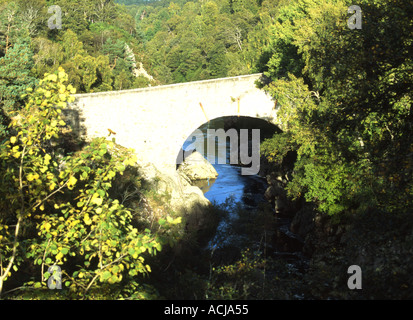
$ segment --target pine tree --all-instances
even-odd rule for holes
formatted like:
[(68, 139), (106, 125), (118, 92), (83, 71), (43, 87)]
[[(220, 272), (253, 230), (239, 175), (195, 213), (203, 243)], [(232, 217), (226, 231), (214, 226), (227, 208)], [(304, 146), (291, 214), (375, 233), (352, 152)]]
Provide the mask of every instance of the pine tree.
[(23, 40), (19, 40), (14, 46), (10, 48), (5, 56), (0, 59), (0, 129), (0, 134), (4, 133), (5, 125), (7, 121), (7, 116), (10, 111), (17, 110), (22, 106), (23, 102), (21, 95), (26, 93), (26, 88), (35, 86), (36, 79), (31, 74), (31, 70), (34, 66), (33, 59), (33, 54), (27, 42)]

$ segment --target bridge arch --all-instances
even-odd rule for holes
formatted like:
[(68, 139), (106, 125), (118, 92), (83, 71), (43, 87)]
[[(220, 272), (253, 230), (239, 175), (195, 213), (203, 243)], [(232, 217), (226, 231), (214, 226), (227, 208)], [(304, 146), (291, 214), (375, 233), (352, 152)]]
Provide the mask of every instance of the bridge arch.
[(139, 163), (151, 163), (161, 170), (175, 170), (177, 153), (181, 149), (182, 144), (193, 131), (204, 123), (217, 118), (228, 116), (243, 116), (263, 119), (270, 122), (276, 123), (276, 105), (273, 99), (254, 84), (261, 78), (262, 73), (228, 78), (216, 79), (137, 89), (83, 94), (75, 94), (75, 102), (68, 107), (68, 112), (72, 113), (71, 122), (80, 132), (83, 127), (83, 135), (87, 138), (107, 136), (109, 129), (116, 134), (116, 142), (125, 147), (135, 149)]
[[(262, 141), (271, 137), (276, 133), (283, 131), (275, 124), (266, 120), (254, 117), (238, 116), (226, 116), (224, 117), (216, 118), (204, 123), (189, 134), (185, 141), (183, 141), (179, 149), (176, 153), (176, 168), (191, 154), (194, 149), (203, 155), (212, 164), (232, 164), (244, 166), (243, 174), (258, 174), (252, 170), (254, 164), (258, 164), (258, 171), (260, 158), (259, 148)], [(257, 159), (254, 158), (254, 150), (256, 154)], [(244, 153), (244, 158), (240, 155)]]

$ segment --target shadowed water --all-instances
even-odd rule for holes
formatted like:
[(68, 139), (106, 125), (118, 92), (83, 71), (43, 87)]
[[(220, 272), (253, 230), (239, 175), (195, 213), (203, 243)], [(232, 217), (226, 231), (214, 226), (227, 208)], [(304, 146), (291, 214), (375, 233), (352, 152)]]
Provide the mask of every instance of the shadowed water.
[[(231, 227), (231, 221), (238, 218), (237, 212), (237, 208), (249, 210), (253, 210), (258, 207), (259, 203), (265, 202), (264, 193), (267, 187), (267, 183), (265, 179), (257, 175), (241, 175), (241, 166), (229, 164), (230, 141), (219, 141), (216, 138), (215, 145), (216, 149), (214, 154), (218, 154), (219, 143), (225, 143), (226, 149), (227, 164), (222, 164), (212, 163), (218, 174), (217, 178), (213, 180), (198, 181), (195, 183), (204, 193), (205, 197), (213, 203), (217, 205), (225, 206), (228, 214), (222, 217), (218, 226), (216, 234), (211, 240), (209, 244), (210, 248), (222, 247), (232, 245), (237, 246), (242, 245), (243, 235), (234, 233)], [(267, 127), (262, 130), (263, 120), (251, 119), (245, 119), (242, 128), (257, 129), (261, 130), (261, 139), (271, 136), (276, 129)], [(214, 137), (207, 137), (207, 129), (224, 129), (224, 119), (218, 119), (204, 125), (199, 128), (203, 133), (203, 137), (196, 137), (198, 138), (213, 139)], [(186, 141), (183, 148), (185, 150), (186, 146), (190, 145), (191, 141)], [(209, 155), (205, 146), (204, 155), (207, 159)]]

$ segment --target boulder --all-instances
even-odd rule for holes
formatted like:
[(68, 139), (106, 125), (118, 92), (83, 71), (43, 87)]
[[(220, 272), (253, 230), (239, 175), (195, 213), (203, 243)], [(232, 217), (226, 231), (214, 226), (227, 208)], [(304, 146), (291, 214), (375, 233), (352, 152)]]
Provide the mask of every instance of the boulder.
[(269, 185), (264, 194), (265, 198), (270, 202), (275, 201), (276, 198), (279, 197), (284, 197), (286, 194), (285, 190), (280, 186), (278, 185)]
[(267, 183), (270, 185), (278, 185), (283, 182), (283, 178), (281, 173), (279, 172), (270, 172), (267, 176), (266, 174)]
[(197, 187), (191, 185), (186, 176), (179, 172), (174, 170), (160, 170), (151, 165), (140, 166), (140, 173), (144, 180), (155, 188), (159, 194), (167, 194), (171, 197), (169, 203), (172, 209), (178, 211), (187, 211), (191, 208), (196, 207), (196, 208), (209, 206), (210, 204), (209, 200), (204, 196), (202, 191)]
[(276, 193), (274, 187), (270, 185), (266, 190), (264, 194), (264, 197), (269, 201), (273, 201), (274, 197), (275, 199)]
[(281, 214), (285, 212), (286, 211), (288, 207), (286, 201), (283, 199), (284, 198), (279, 196), (275, 198), (275, 200), (274, 209), (277, 214)]
[(214, 179), (219, 175), (215, 169), (199, 152), (195, 151), (189, 156), (183, 162), (178, 169), (179, 172), (182, 173), (192, 181), (201, 180)]

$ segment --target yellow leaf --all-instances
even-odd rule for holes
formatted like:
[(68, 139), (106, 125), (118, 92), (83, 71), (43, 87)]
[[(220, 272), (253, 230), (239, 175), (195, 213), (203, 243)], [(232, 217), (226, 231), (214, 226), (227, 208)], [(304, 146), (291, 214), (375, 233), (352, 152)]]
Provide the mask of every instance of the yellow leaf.
[(47, 165), (50, 163), (51, 157), (49, 154), (46, 154), (44, 158), (44, 164)]
[(76, 92), (76, 88), (75, 88), (70, 85), (66, 88), (70, 91), (71, 94), (75, 94)]
[(57, 80), (57, 75), (55, 74), (50, 74), (47, 78), (47, 80), (52, 80), (50, 81), (56, 82)]
[(172, 224), (176, 225), (174, 224), (180, 224), (182, 222), (182, 218), (180, 217), (177, 218), (172, 221)]
[(91, 203), (95, 204), (100, 206), (102, 204), (103, 200), (103, 199), (99, 197), (97, 193), (95, 193), (92, 198), (91, 201)]
[(47, 222), (44, 226), (44, 229), (47, 231), (49, 231), (51, 227), (51, 224)]
[(12, 137), (11, 136), (10, 141), (12, 144), (16, 143), (17, 138), (16, 137)]
[(86, 214), (84, 218), (84, 221), (86, 225), (90, 225), (92, 222), (92, 220), (90, 218), (88, 214)]
[(71, 176), (69, 179), (68, 183), (68, 187), (70, 188), (74, 188), (72, 187), (76, 184), (77, 180), (74, 176)]
[(70, 227), (74, 227), (76, 225), (81, 221), (79, 220), (74, 220), (70, 225)]

